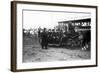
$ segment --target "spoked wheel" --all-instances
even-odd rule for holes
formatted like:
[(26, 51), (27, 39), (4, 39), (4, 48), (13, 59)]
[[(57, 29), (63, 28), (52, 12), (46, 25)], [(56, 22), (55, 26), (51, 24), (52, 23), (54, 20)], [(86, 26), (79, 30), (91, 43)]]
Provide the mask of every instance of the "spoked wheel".
[(80, 44), (81, 43), (77, 40), (73, 39), (69, 39), (67, 44), (72, 47), (79, 46)]

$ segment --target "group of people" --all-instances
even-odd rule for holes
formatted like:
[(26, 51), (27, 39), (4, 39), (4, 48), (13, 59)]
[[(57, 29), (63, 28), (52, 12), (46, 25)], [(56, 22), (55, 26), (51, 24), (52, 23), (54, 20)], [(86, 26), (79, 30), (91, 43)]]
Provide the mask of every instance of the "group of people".
[(60, 40), (62, 36), (62, 32), (60, 31), (55, 31), (55, 29), (51, 29), (47, 30), (46, 28), (42, 29), (43, 30), (39, 29), (38, 31), (38, 35), (39, 41), (43, 49), (45, 48), (46, 50), (48, 47), (48, 43), (51, 44), (49, 43), (55, 44), (59, 43)]
[[(42, 29), (42, 33), (40, 29), (38, 31), (38, 35), (39, 41), (41, 45), (42, 49), (48, 49), (48, 43), (56, 44), (61, 43), (63, 43), (63, 38), (67, 36), (68, 37), (68, 33), (67, 35), (66, 32), (62, 31), (56, 31), (53, 29), (52, 31), (51, 29), (47, 30), (46, 28)], [(80, 40), (81, 44), (79, 45), (83, 48), (81, 49), (84, 49), (88, 48), (88, 43), (90, 43), (90, 34), (91, 36), (90, 31), (88, 31), (84, 33), (80, 32), (78, 32), (78, 39)], [(65, 41), (65, 40), (64, 39), (64, 41)], [(67, 38), (67, 39), (68, 39), (68, 38)]]

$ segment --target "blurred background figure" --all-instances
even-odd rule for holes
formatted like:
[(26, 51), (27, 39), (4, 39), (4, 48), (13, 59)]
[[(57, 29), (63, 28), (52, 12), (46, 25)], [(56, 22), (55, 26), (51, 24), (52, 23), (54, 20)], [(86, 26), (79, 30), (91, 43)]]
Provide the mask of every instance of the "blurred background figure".
[(39, 43), (41, 43), (41, 36), (42, 30), (40, 26), (38, 29), (38, 35)]

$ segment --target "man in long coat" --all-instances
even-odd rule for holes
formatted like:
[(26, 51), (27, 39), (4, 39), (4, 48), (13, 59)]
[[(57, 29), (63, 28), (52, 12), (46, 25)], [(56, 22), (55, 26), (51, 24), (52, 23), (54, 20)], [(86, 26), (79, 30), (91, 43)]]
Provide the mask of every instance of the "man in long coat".
[(47, 49), (48, 47), (48, 34), (46, 30), (46, 28), (44, 28), (42, 33), (41, 36), (41, 43), (42, 49)]

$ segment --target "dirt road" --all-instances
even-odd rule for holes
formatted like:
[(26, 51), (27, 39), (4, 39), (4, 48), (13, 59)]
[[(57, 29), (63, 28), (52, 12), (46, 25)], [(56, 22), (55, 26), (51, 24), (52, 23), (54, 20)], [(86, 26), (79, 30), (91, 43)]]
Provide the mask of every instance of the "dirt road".
[(64, 48), (50, 47), (47, 49), (41, 49), (41, 47), (37, 45), (33, 46), (34, 45), (24, 45), (23, 56), (23, 62), (44, 62), (48, 61), (46, 62), (51, 61), (62, 61), (73, 60), (86, 59), (90, 59), (90, 51), (82, 51), (82, 50), (78, 48), (78, 49)]

